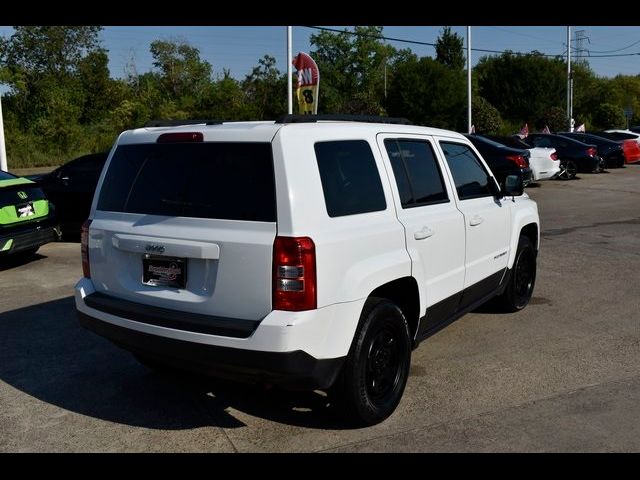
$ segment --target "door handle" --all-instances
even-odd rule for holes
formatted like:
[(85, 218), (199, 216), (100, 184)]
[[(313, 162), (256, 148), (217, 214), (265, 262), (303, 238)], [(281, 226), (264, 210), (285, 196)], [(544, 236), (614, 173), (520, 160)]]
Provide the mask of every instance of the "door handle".
[(420, 230), (415, 232), (413, 237), (417, 240), (422, 240), (430, 237), (434, 235), (435, 231), (425, 226)]
[(480, 224), (484, 221), (484, 218), (478, 215), (474, 215), (474, 216), (470, 218), (469, 222), (470, 226), (476, 226)]

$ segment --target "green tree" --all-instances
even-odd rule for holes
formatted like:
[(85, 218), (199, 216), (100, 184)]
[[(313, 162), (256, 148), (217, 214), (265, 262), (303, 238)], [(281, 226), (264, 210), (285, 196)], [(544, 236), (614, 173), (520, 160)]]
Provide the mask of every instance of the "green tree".
[(186, 41), (176, 39), (174, 40), (158, 40), (151, 43), (150, 50), (153, 57), (153, 65), (159, 70), (160, 82), (168, 94), (174, 99), (179, 99), (183, 97), (199, 97), (211, 81), (212, 67), (207, 61), (202, 60), (198, 49), (189, 45)]
[(479, 94), (486, 99), (499, 110), (503, 118), (516, 122), (527, 122), (531, 123), (550, 107), (563, 105), (566, 100), (566, 65), (562, 60), (548, 58), (536, 53), (524, 55), (518, 55), (508, 52), (498, 56), (481, 58), (474, 71), (478, 79)]
[(323, 31), (310, 37), (310, 41), (313, 49), (310, 54), (319, 67), (321, 80), (320, 84), (319, 113), (384, 114), (384, 90), (385, 68), (392, 64), (397, 53), (396, 49), (382, 42), (379, 38), (384, 28), (376, 26), (356, 26), (352, 32), (345, 31), (338, 33)]
[(481, 97), (477, 97), (473, 99), (472, 108), (472, 122), (477, 133), (493, 134), (497, 134), (500, 130), (502, 126), (502, 120), (499, 111), (485, 99)]
[(625, 120), (623, 108), (617, 105), (607, 103), (603, 103), (595, 110), (593, 117), (593, 123), (595, 127), (604, 129), (617, 128), (622, 128), (625, 124)]
[(4, 41), (2, 46), (3, 60), (10, 70), (26, 72), (32, 77), (44, 74), (67, 74), (75, 72), (80, 61), (89, 53), (99, 48), (98, 34), (103, 28), (98, 26), (14, 26), (14, 32), (9, 39)]
[(418, 58), (414, 55), (395, 65), (388, 95), (387, 108), (390, 115), (404, 117), (418, 124), (457, 130), (466, 130), (466, 80), (463, 72), (449, 68), (429, 57)]
[(287, 85), (287, 78), (275, 67), (276, 59), (270, 55), (266, 55), (258, 61), (259, 65), (253, 68), (250, 74), (247, 75), (242, 83), (242, 88), (247, 98), (247, 102), (252, 108), (252, 113), (251, 118), (259, 120), (268, 119), (273, 119), (283, 114), (287, 113), (286, 97)]
[(463, 39), (456, 33), (452, 33), (450, 27), (446, 26), (443, 29), (440, 35), (437, 39), (435, 47), (436, 53), (436, 60), (447, 67), (458, 70), (462, 70), (465, 65), (465, 59), (463, 51)]

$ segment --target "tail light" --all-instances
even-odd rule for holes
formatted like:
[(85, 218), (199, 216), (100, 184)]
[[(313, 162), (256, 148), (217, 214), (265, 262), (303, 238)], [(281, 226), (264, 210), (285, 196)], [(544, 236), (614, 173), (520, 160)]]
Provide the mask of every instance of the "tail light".
[(554, 150), (554, 152), (550, 154), (550, 159), (554, 161), (558, 160), (558, 156), (556, 152)]
[(88, 247), (89, 233), (89, 228), (91, 223), (91, 219), (87, 219), (83, 224), (81, 228), (81, 252), (83, 274), (85, 278), (91, 278), (90, 272), (89, 257)]
[(520, 155), (507, 155), (506, 158), (511, 161), (515, 163), (518, 167), (523, 168), (524, 168), (528, 167), (528, 164), (524, 156)]
[(277, 310), (298, 311), (315, 309), (317, 305), (316, 276), (316, 264), (315, 245), (309, 237), (276, 237), (273, 250), (273, 308)]
[(593, 157), (597, 155), (597, 149), (593, 147), (591, 147), (587, 149), (587, 155)]

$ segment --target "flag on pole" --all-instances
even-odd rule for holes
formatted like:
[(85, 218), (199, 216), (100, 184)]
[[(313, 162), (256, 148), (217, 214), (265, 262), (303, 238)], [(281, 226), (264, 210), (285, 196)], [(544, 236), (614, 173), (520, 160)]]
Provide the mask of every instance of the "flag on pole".
[(470, 130), (469, 133), (470, 134), (474, 134), (476, 133), (475, 126), (476, 125), (472, 125)]
[(526, 122), (523, 127), (522, 127), (520, 131), (517, 135), (522, 139), (526, 138), (529, 134), (528, 124)]
[(549, 134), (551, 133), (548, 126), (546, 125), (545, 125), (541, 133), (545, 134)]
[(299, 113), (304, 114), (317, 114), (318, 104), (319, 82), (319, 70), (315, 61), (307, 54), (303, 52), (299, 52), (294, 58), (292, 62), (297, 71), (297, 82), (296, 91), (299, 107)]
[(585, 132), (585, 125), (584, 123), (582, 124), (581, 125), (577, 127), (575, 131), (578, 132)]

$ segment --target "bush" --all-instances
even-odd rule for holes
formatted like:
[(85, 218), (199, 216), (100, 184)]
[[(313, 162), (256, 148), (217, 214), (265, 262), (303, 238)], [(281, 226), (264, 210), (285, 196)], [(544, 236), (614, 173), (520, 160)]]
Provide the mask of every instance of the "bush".
[(473, 100), (472, 107), (472, 123), (475, 127), (476, 133), (495, 134), (502, 128), (502, 119), (498, 110), (485, 99), (482, 97), (478, 97)]
[(626, 121), (624, 114), (624, 110), (619, 106), (608, 103), (601, 103), (596, 109), (593, 116), (593, 123), (596, 128), (608, 129), (615, 128), (624, 128)]

